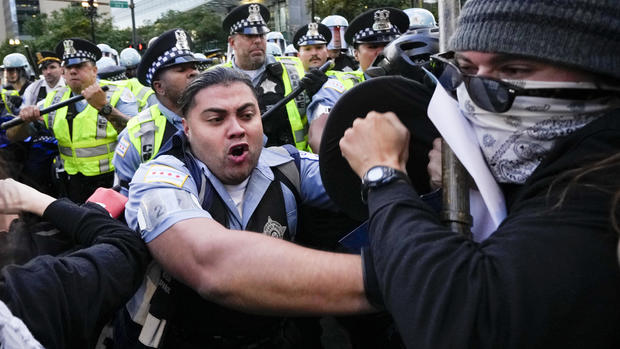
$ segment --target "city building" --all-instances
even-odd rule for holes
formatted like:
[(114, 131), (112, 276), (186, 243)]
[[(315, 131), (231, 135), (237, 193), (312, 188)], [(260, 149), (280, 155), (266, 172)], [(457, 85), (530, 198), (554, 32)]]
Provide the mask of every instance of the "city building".
[[(83, 6), (81, 0), (3, 0), (0, 10), (0, 40), (3, 41), (8, 39), (17, 38), (21, 40), (31, 39), (23, 26), (27, 19), (38, 16), (42, 14), (49, 14), (62, 8), (70, 6)], [(109, 9), (108, 2), (98, 1), (93, 2), (101, 2), (97, 7), (97, 11), (98, 15), (109, 15)]]

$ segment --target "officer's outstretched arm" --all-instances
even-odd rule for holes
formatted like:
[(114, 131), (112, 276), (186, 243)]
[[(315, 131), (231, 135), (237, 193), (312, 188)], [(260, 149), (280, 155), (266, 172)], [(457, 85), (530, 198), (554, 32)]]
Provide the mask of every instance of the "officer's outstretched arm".
[(204, 297), (221, 304), (247, 311), (271, 314), (347, 314), (374, 311), (365, 296), (362, 273), (362, 263), (359, 256), (331, 253), (304, 248), (282, 240), (251, 232), (229, 230), (210, 218), (195, 218), (177, 222), (147, 245), (154, 258), (172, 275), (198, 292)]

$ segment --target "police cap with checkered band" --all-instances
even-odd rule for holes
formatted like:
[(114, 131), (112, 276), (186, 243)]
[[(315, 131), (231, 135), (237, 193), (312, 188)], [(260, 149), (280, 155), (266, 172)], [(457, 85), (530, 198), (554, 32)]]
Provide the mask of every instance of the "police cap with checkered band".
[(178, 28), (163, 33), (154, 41), (150, 44), (141, 61), (138, 67), (137, 78), (144, 85), (150, 87), (156, 75), (160, 70), (183, 63), (198, 62), (191, 50), (191, 39), (185, 30)]
[(345, 39), (349, 44), (372, 43), (387, 43), (399, 37), (402, 33), (406, 32), (409, 26), (409, 19), (406, 13), (400, 9), (388, 7), (373, 9), (365, 12), (356, 17), (350, 24), (345, 33)]
[(87, 61), (91, 61), (94, 63), (101, 58), (102, 54), (99, 48), (91, 42), (87, 40), (79, 38), (70, 38), (59, 41), (55, 49), (56, 55), (62, 59), (62, 66), (66, 67), (82, 63)]
[(302, 27), (296, 32), (294, 36), (293, 43), (294, 47), (299, 50), (299, 46), (303, 46), (319, 44), (326, 44), (330, 42), (332, 36), (330, 29), (326, 26), (322, 24), (318, 23), (311, 23)]
[(235, 8), (224, 18), (222, 26), (223, 30), (230, 35), (236, 34), (255, 35), (265, 34), (271, 31), (267, 26), (270, 16), (269, 10), (264, 5), (256, 3), (251, 4), (245, 4)]

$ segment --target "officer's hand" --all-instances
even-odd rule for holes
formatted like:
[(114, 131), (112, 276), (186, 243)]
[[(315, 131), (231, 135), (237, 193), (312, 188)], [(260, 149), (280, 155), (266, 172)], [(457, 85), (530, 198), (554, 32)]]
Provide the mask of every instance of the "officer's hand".
[(96, 82), (82, 91), (82, 96), (84, 96), (88, 103), (96, 109), (99, 110), (107, 103), (106, 94)]
[(325, 82), (327, 82), (328, 78), (326, 74), (322, 72), (317, 68), (311, 68), (311, 70), (301, 79), (301, 83), (304, 87), (309, 97), (312, 98), (312, 96), (318, 92)]
[(393, 112), (381, 113), (372, 111), (363, 119), (359, 118), (354, 121), (352, 127), (346, 130), (343, 137), (339, 143), (342, 153), (355, 173), (361, 178), (371, 167), (379, 165), (388, 166), (406, 172), (406, 163), (408, 158), (409, 142), (410, 133)]
[(442, 138), (437, 138), (433, 140), (433, 147), (428, 154), (429, 158), (429, 162), (427, 166), (427, 171), (429, 175), (430, 179), (430, 186), (432, 190), (434, 190), (442, 187)]
[(27, 123), (27, 122), (31, 122), (42, 119), (41, 118), (40, 111), (36, 106), (25, 106), (20, 110), (19, 117)]

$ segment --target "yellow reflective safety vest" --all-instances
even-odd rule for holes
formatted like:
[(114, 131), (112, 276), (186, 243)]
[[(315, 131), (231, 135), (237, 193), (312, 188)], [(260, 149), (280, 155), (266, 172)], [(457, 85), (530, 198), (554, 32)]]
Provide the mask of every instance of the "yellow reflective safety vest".
[[(114, 171), (112, 160), (117, 142), (117, 132), (104, 116), (99, 115), (98, 110), (88, 104), (86, 108), (73, 117), (71, 134), (67, 117), (69, 107), (64, 107), (43, 116), (46, 127), (51, 130), (58, 141), (59, 152), (64, 164), (64, 168), (69, 175), (80, 173), (86, 176), (93, 176)], [(71, 91), (68, 85), (49, 92), (44, 103), (44, 108), (71, 98)], [(108, 102), (114, 107), (118, 103), (123, 87), (116, 83), (100, 81), (100, 85), (109, 85), (109, 89), (106, 93)]]
[(154, 94), (154, 90), (152, 88), (142, 85), (137, 78), (132, 78), (127, 80), (127, 86), (136, 97), (138, 105), (138, 111), (142, 111), (147, 105), (148, 99), (150, 96)]
[(4, 107), (6, 109), (7, 113), (11, 114), (13, 113), (11, 109), (9, 108), (9, 104), (7, 98), (7, 96), (19, 96), (19, 91), (15, 90), (9, 90), (2, 88), (0, 94), (1, 92), (1, 96)]
[[(307, 104), (305, 94), (301, 94), (286, 104), (286, 111), (294, 140), (296, 148), (304, 151), (308, 150), (308, 124), (305, 112)], [(274, 57), (283, 66), (281, 79), (284, 86), (284, 96), (289, 95), (293, 90), (299, 86), (301, 78), (305, 75), (302, 62), (296, 57)], [(232, 61), (215, 66), (218, 67), (225, 67), (232, 68)]]
[(327, 76), (333, 76), (337, 78), (344, 86), (346, 90), (348, 90), (357, 84), (364, 81), (365, 79), (364, 73), (361, 71), (353, 71), (345, 72), (332, 70), (328, 70), (326, 73)]
[(167, 121), (166, 117), (161, 112), (157, 103), (141, 112), (137, 115), (129, 120), (126, 127), (130, 141), (138, 151), (142, 162), (145, 162), (153, 158), (158, 152), (163, 142)]

